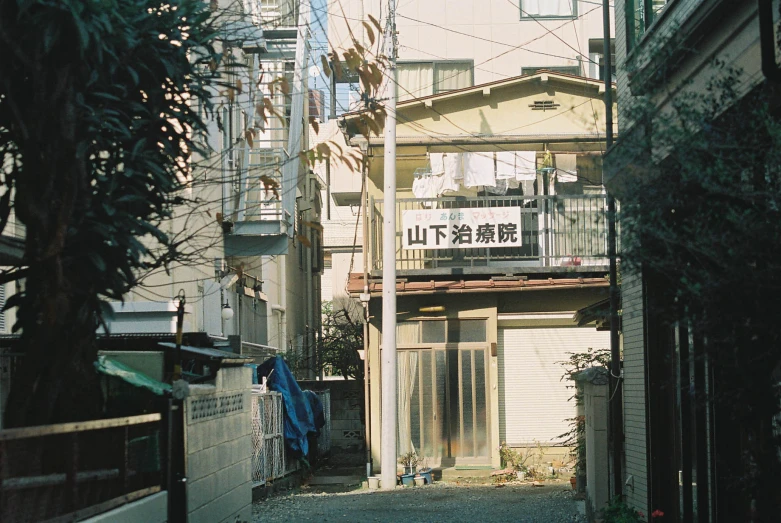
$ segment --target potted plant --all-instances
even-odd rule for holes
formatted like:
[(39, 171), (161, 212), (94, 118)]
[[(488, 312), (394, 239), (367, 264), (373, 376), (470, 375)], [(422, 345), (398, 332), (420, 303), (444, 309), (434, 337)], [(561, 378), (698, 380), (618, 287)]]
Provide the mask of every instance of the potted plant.
[(414, 451), (410, 451), (400, 456), (398, 461), (404, 468), (404, 474), (411, 474), (414, 476), (417, 466), (420, 461), (420, 459)]
[(418, 472), (420, 476), (424, 478), (426, 484), (432, 484), (433, 482), (432, 473), (432, 469), (427, 466), (427, 462), (426, 458), (422, 458), (422, 468)]

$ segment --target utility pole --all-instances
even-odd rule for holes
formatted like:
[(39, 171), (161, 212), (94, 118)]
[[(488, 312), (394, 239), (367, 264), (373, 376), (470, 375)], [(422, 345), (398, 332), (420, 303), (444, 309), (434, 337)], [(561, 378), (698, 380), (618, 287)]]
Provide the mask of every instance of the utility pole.
[[(609, 276), (610, 280), (609, 294), (610, 312), (610, 348), (611, 352), (609, 389), (610, 437), (610, 451), (613, 470), (613, 496), (622, 494), (623, 487), (622, 462), (623, 449), (622, 378), (623, 380), (620, 357), (619, 319), (618, 312), (620, 298), (617, 277), (617, 258), (616, 207), (615, 200), (610, 191), (607, 191)], [(609, 0), (603, 0), (603, 44), (604, 48), (603, 71), (605, 86), (606, 151), (613, 145), (612, 55), (610, 45), (610, 23)]]
[(389, 0), (388, 20), (386, 24), (385, 39), (390, 66), (386, 80), (388, 100), (386, 104), (384, 160), (384, 197), (382, 281), (383, 285), (381, 368), (381, 472), (382, 488), (386, 490), (395, 489), (396, 482), (397, 396), (396, 304), (396, 269), (395, 265), (396, 227), (396, 50), (395, 9), (395, 0)]

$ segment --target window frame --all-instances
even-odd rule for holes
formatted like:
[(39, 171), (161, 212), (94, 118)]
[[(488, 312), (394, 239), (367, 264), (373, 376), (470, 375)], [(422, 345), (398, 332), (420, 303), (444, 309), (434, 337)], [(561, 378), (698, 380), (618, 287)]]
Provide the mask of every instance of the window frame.
[[(666, 0), (661, 9), (657, 12), (654, 11), (654, 0), (627, 0), (624, 6), (625, 26), (627, 52), (631, 52), (637, 46), (669, 9), (669, 6), (675, 2), (675, 0)], [(642, 5), (643, 27), (642, 31), (638, 32), (637, 29), (634, 15), (639, 5)]]
[(561, 20), (578, 19), (578, 0), (570, 0), (572, 7), (572, 15), (532, 15), (524, 14), (523, 4), (525, 0), (519, 0), (519, 12), (521, 21), (548, 20)]
[(455, 89), (440, 90), (436, 79), (437, 77), (437, 67), (446, 64), (463, 64), (468, 66), (470, 74), (470, 87), (474, 87), (474, 78), (475, 68), (473, 59), (450, 59), (446, 60), (404, 60), (398, 62), (398, 66), (411, 65), (432, 65), (432, 76), (431, 80), (432, 90), (432, 95), (435, 95), (454, 91)]

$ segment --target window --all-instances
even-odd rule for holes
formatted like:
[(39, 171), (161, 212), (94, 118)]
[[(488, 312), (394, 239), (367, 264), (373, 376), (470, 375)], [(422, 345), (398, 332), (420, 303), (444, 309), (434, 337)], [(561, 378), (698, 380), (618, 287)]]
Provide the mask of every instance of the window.
[(554, 72), (558, 72), (580, 76), (581, 74), (581, 70), (580, 66), (541, 66), (537, 67), (522, 67), (521, 71), (522, 75), (530, 75), (535, 74), (541, 70), (546, 70)]
[(438, 61), (436, 62), (410, 62), (398, 64), (398, 92), (399, 100), (408, 100), (472, 86), (474, 82), (473, 75), (473, 61)]
[[(604, 80), (604, 43), (603, 39), (589, 39), (589, 77), (595, 79)], [(616, 82), (615, 48), (615, 44), (613, 39), (611, 39), (610, 47), (612, 56), (611, 73), (611, 81)]]
[(521, 8), (521, 19), (547, 18), (577, 17), (577, 0), (521, 0), (520, 4)]
[(626, 4), (627, 36), (627, 45), (628, 49), (632, 49), (635, 44), (658, 17), (671, 0), (628, 0)]
[(398, 345), (425, 343), (435, 343), (439, 344), (450, 343), (478, 343), (487, 341), (487, 323), (485, 319), (433, 319), (429, 320), (398, 322), (396, 336)]

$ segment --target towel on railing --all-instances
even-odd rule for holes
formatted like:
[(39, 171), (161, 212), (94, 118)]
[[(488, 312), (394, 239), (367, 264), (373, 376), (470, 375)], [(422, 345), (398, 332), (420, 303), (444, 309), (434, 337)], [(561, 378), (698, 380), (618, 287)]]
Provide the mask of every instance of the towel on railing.
[(494, 187), (496, 184), (496, 180), (494, 166), (494, 157), (493, 153), (465, 153), (464, 166), (464, 185), (467, 187), (487, 186)]
[(496, 180), (513, 179), (516, 177), (516, 152), (510, 151), (501, 151), (496, 153)]
[(445, 153), (443, 160), (444, 168), (444, 174), (454, 180), (460, 180), (464, 178), (463, 159), (462, 153)]
[(556, 180), (560, 183), (568, 183), (577, 181), (577, 169), (576, 165), (577, 157), (575, 154), (556, 154), (555, 157), (557, 177)]
[(537, 151), (517, 151), (516, 153), (515, 166), (515, 177), (517, 181), (532, 181), (536, 180), (536, 170), (537, 168), (536, 161)]

